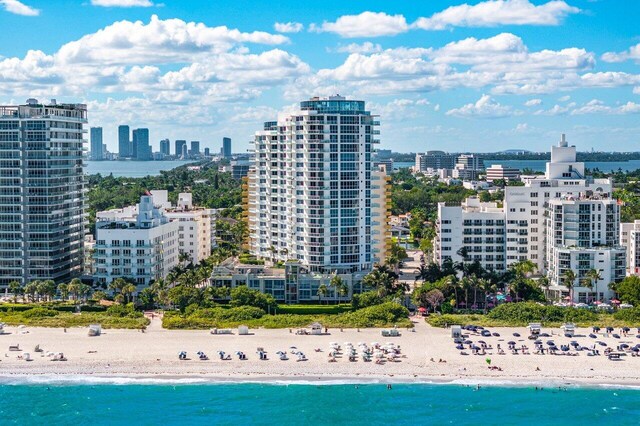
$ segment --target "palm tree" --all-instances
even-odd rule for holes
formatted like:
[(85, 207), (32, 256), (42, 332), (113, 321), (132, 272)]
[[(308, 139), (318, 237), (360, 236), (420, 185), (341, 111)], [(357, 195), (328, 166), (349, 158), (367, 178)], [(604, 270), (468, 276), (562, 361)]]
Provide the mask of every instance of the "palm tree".
[(589, 288), (592, 289), (595, 287), (595, 295), (596, 301), (598, 298), (598, 282), (603, 278), (601, 274), (600, 270), (593, 268), (588, 271), (586, 275), (589, 278), (590, 286)]
[(71, 280), (67, 287), (69, 293), (73, 298), (77, 302), (81, 287), (82, 282), (77, 278), (75, 278)]
[(13, 297), (14, 303), (17, 303), (17, 296), (23, 293), (23, 288), (20, 282), (13, 280), (15, 281), (11, 281), (8, 285), (9, 291), (12, 293)]
[[(347, 293), (347, 288), (342, 278), (336, 274), (334, 274), (331, 279), (329, 285), (333, 288), (336, 295), (343, 296)], [(337, 298), (336, 300), (336, 304), (338, 302)]]
[(126, 303), (130, 303), (130, 297), (136, 292), (137, 288), (134, 284), (128, 283), (126, 285), (122, 287), (121, 292), (125, 299)]
[(573, 290), (576, 278), (576, 275), (574, 271), (570, 269), (566, 269), (562, 276), (562, 281), (565, 287), (569, 290), (570, 304), (571, 305), (573, 305)]
[(56, 292), (56, 286), (54, 281), (49, 279), (42, 282), (39, 287), (39, 291), (38, 291), (45, 299), (50, 300), (52, 299)]
[(69, 295), (68, 284), (64, 283), (60, 283), (57, 288), (57, 289), (60, 294), (62, 299), (66, 301), (67, 300)]
[(24, 293), (28, 295), (31, 302), (35, 302), (37, 290), (38, 290), (39, 280), (29, 282), (24, 289)]
[(319, 296), (319, 300), (321, 304), (321, 302), (322, 298), (327, 296), (328, 294), (328, 289), (326, 285), (325, 284), (321, 284), (318, 289), (317, 294)]

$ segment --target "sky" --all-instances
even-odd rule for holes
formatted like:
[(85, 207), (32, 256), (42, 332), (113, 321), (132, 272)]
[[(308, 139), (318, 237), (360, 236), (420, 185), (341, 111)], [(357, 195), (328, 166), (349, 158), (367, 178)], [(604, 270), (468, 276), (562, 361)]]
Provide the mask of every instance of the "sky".
[(548, 150), (563, 134), (582, 151), (640, 151), (640, 2), (636, 0), (491, 0), (479, 1), (351, 0), (312, 2), (281, 0), (276, 2), (233, 0), (0, 0), (0, 104), (24, 103), (27, 98), (88, 104), (89, 126), (102, 126), (107, 147), (116, 152), (118, 124), (149, 128), (154, 151), (162, 138), (200, 140), (202, 146), (218, 151), (223, 135), (233, 138), (234, 152), (245, 152), (263, 121), (276, 120), (278, 112), (290, 110), (299, 102), (313, 96), (341, 95), (366, 101), (369, 110), (381, 118), (381, 148), (407, 153), (430, 150), (492, 152), (508, 149)]

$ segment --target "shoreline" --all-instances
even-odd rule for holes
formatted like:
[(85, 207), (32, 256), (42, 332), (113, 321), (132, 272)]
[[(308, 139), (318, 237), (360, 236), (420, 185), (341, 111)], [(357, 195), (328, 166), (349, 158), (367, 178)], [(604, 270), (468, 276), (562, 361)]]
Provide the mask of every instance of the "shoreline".
[(484, 387), (513, 388), (525, 388), (536, 387), (554, 389), (560, 388), (581, 389), (605, 389), (640, 390), (640, 383), (628, 381), (621, 383), (615, 383), (590, 379), (586, 380), (573, 378), (545, 380), (533, 377), (503, 380), (484, 377), (420, 377), (377, 376), (373, 375), (367, 377), (357, 376), (340, 376), (336, 375), (326, 376), (311, 375), (307, 376), (277, 376), (249, 377), (241, 375), (231, 376), (186, 374), (182, 375), (170, 375), (142, 373), (138, 374), (91, 374), (59, 373), (32, 373), (0, 373), (0, 386), (99, 386), (103, 385), (162, 386), (202, 386), (254, 384), (259, 385), (286, 386), (294, 385), (313, 386), (367, 385), (384, 384), (450, 386), (473, 387), (477, 385)]

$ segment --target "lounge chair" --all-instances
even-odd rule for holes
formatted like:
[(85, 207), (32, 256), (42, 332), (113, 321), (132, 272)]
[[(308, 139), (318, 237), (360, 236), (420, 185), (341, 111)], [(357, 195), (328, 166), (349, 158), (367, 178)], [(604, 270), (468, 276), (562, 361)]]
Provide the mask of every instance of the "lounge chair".
[(11, 351), (21, 351), (20, 346), (19, 348), (19, 344), (17, 345), (10, 345), (8, 350)]

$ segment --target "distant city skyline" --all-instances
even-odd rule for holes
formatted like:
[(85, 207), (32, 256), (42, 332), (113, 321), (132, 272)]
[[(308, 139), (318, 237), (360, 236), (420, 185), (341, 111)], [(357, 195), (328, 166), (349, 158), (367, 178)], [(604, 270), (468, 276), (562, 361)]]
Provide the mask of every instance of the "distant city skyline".
[(465, 0), (433, 2), (389, 2), (378, 0), (362, 3), (326, 0), (321, 8), (287, 0), (274, 4), (222, 4), (202, 0), (182, 1), (104, 2), (69, 0), (62, 9), (57, 2), (41, 0), (12, 0), (20, 9), (0, 1), (0, 25), (7, 28), (39, 28), (16, 37), (10, 32), (0, 33), (0, 103), (23, 103), (28, 97), (87, 103), (90, 127), (103, 127), (108, 151), (117, 152), (117, 126), (125, 122), (133, 128), (150, 128), (153, 150), (161, 138), (195, 140), (217, 152), (221, 137), (230, 136), (238, 153), (248, 149), (257, 125), (293, 108), (298, 99), (336, 94), (365, 100), (373, 113), (382, 115), (380, 148), (403, 152), (420, 152), (455, 147), (459, 151), (477, 152), (521, 148), (544, 152), (548, 141), (563, 132), (582, 149), (629, 151), (638, 150), (640, 102), (640, 47), (635, 19), (640, 15), (640, 2), (604, 0)]

